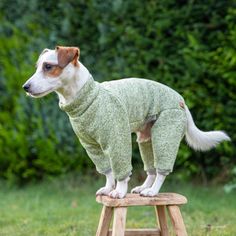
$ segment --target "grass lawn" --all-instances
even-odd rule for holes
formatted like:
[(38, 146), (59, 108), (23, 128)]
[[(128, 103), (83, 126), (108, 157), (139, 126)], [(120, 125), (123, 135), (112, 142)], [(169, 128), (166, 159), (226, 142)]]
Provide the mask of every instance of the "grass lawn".
[[(101, 206), (95, 202), (95, 191), (103, 184), (103, 178), (98, 177), (93, 180), (87, 180), (83, 178), (68, 177), (45, 181), (41, 183), (20, 188), (14, 187), (9, 187), (6, 183), (0, 182), (0, 236), (20, 236), (49, 235), (47, 236), (66, 235), (91, 236), (95, 235), (101, 210)], [(187, 196), (189, 203), (181, 208), (187, 229), (189, 235), (226, 236), (236, 236), (236, 193), (225, 194), (220, 187), (204, 187), (187, 184), (172, 183), (166, 181), (162, 191), (174, 191)], [(135, 207), (129, 209), (128, 216), (127, 227), (151, 227), (155, 226), (155, 220), (154, 209), (151, 207)], [(131, 181), (130, 185), (134, 187), (134, 182)]]

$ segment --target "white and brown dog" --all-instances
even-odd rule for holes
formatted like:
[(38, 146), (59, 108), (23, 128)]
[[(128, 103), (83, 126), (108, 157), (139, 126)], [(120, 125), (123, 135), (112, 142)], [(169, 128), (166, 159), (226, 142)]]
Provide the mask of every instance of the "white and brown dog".
[[(36, 66), (37, 67), (36, 71), (32, 76), (23, 86), (28, 95), (35, 98), (42, 97), (54, 91), (59, 95), (60, 104), (68, 104), (74, 100), (91, 76), (89, 72), (83, 64), (79, 60), (79, 49), (75, 47), (56, 47), (56, 50), (44, 49), (38, 59)], [(203, 150), (210, 149), (223, 140), (230, 140), (226, 134), (220, 131), (216, 131), (204, 132), (199, 130), (195, 125), (189, 111), (186, 106), (187, 125), (186, 138), (189, 145), (196, 149)], [(106, 185), (97, 191), (97, 194), (104, 194), (116, 198), (121, 198), (126, 196), (129, 177), (128, 176), (124, 179), (118, 180), (114, 190), (115, 182), (114, 175), (111, 170), (110, 172), (105, 173), (106, 177)], [(133, 192), (140, 193), (145, 196), (153, 196), (158, 193), (165, 179), (166, 174), (157, 171), (157, 172), (149, 172), (144, 184), (133, 189)], [(150, 138), (151, 129), (154, 122), (151, 119), (149, 123), (144, 123), (144, 127), (139, 134), (139, 139), (146, 139)], [(179, 105), (184, 106), (184, 103)]]

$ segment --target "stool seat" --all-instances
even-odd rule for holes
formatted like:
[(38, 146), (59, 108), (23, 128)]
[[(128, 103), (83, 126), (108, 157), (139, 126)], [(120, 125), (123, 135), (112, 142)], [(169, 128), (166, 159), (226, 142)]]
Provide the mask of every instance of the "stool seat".
[(114, 199), (107, 196), (99, 195), (96, 198), (96, 202), (101, 203), (106, 206), (113, 207), (117, 207), (138, 206), (153, 206), (174, 205), (182, 205), (187, 203), (187, 198), (182, 195), (175, 193), (160, 193), (156, 196), (152, 197), (145, 197), (141, 196), (138, 194), (127, 194), (125, 198), (121, 199)]
[[(180, 211), (179, 206), (187, 203), (186, 197), (176, 193), (160, 193), (156, 196), (152, 197), (144, 197), (137, 194), (127, 194), (125, 198), (121, 199), (114, 199), (107, 196), (102, 196), (100, 195), (96, 197), (96, 202), (103, 204), (103, 207), (99, 223), (97, 230), (96, 236), (169, 236), (170, 230), (169, 232), (168, 221), (166, 217), (166, 211), (168, 212), (170, 217), (174, 232), (176, 236), (187, 236), (187, 234), (183, 219)], [(154, 206), (155, 212), (156, 212), (157, 224), (160, 226), (153, 229), (125, 229), (126, 221), (127, 210), (129, 206)], [(108, 230), (113, 216), (114, 214), (112, 230)]]

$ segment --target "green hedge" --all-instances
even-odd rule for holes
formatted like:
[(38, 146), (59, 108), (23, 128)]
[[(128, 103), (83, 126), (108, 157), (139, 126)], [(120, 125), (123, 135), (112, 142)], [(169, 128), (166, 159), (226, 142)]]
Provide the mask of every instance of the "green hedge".
[[(176, 169), (183, 169), (181, 177), (191, 177), (196, 176), (205, 180), (214, 178), (220, 181), (230, 176), (231, 171), (235, 165), (235, 149), (236, 129), (235, 123), (236, 111), (235, 74), (236, 62), (236, 11), (231, 1), (176, 1), (172, 0), (152, 1), (129, 1), (115, 0), (111, 1), (85, 0), (76, 1), (68, 0), (49, 1), (23, 0), (11, 1), (1, 0), (0, 5), (0, 70), (0, 90), (1, 94), (0, 105), (0, 176), (14, 181), (19, 180), (23, 181), (42, 178), (46, 175), (55, 175), (74, 170), (82, 171), (94, 168), (79, 144), (71, 129), (66, 115), (58, 109), (56, 95), (50, 95), (46, 98), (36, 100), (26, 97), (21, 87), (23, 83), (34, 71), (34, 65), (38, 55), (42, 49), (47, 47), (52, 48), (56, 45), (72, 45), (79, 46), (81, 50), (81, 60), (89, 69), (97, 81), (117, 79), (124, 77), (143, 77), (162, 82), (177, 90), (184, 96), (198, 127), (204, 130), (221, 129), (226, 130), (232, 139), (232, 143), (224, 143), (216, 149), (206, 153), (195, 152), (182, 144), (176, 164)], [(136, 143), (134, 146), (134, 164), (141, 164)]]

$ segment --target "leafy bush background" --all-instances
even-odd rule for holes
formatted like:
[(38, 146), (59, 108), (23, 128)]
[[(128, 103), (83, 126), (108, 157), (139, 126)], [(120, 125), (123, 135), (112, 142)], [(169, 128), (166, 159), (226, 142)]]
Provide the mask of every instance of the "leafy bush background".
[[(103, 1), (97, 0), (63, 0), (53, 1), (19, 0), (11, 1), (1, 0), (0, 5), (0, 123), (0, 176), (13, 181), (26, 181), (34, 179), (40, 179), (47, 175), (56, 175), (74, 170), (83, 171), (94, 169), (92, 164), (79, 144), (70, 127), (66, 114), (60, 111), (57, 105), (58, 100), (54, 94), (42, 99), (34, 100), (25, 96), (21, 86), (34, 73), (34, 65), (40, 52), (46, 47), (53, 48), (57, 45), (70, 45), (79, 46), (81, 50), (81, 60), (87, 67), (98, 81), (117, 79), (124, 77), (143, 77), (162, 82), (177, 90), (184, 96), (198, 127), (204, 130), (221, 129), (226, 130), (232, 139), (232, 143), (224, 143), (216, 149), (206, 153), (195, 152), (182, 143), (176, 165), (176, 170), (183, 169), (179, 173), (180, 178), (196, 177), (205, 181), (212, 179), (216, 181), (232, 180), (236, 164), (235, 158), (236, 150), (235, 146), (236, 132), (235, 120), (236, 114), (236, 11), (234, 1), (184, 1), (164, 0), (158, 1), (152, 0), (148, 1), (114, 0)], [(141, 166), (137, 145), (134, 143), (134, 150), (133, 161), (135, 165)]]

